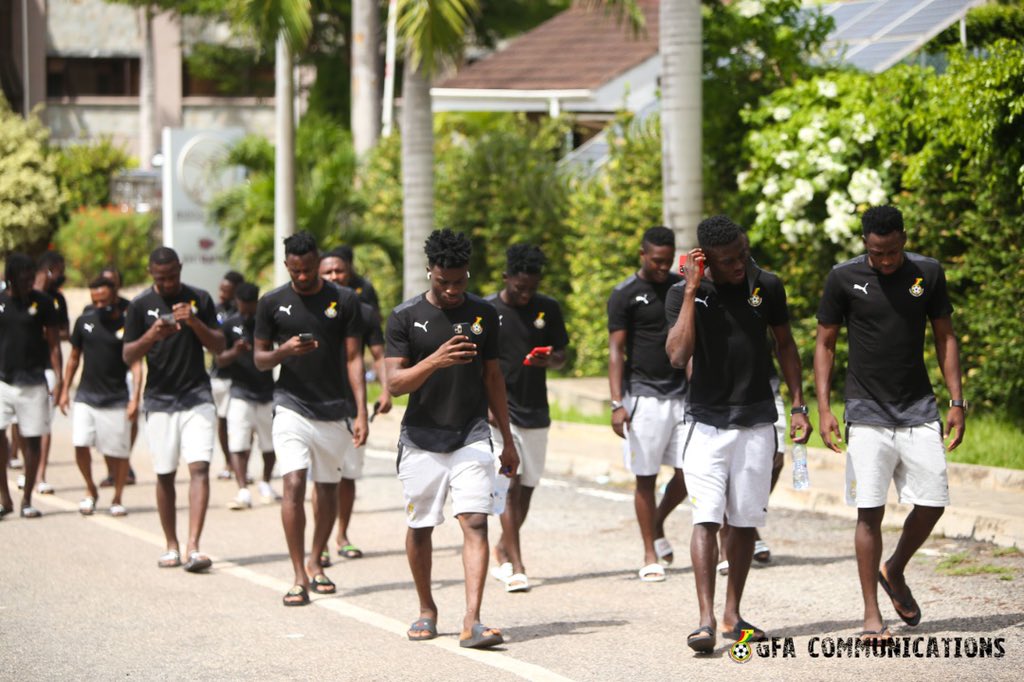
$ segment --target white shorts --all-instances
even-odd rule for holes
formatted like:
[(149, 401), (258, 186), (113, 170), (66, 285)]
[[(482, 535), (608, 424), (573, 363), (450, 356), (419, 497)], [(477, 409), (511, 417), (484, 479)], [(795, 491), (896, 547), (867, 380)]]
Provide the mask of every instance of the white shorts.
[(435, 527), (444, 521), (443, 509), (448, 492), (451, 491), (453, 516), (470, 513), (490, 514), (495, 483), (495, 457), (489, 441), (478, 441), (450, 453), (439, 453), (422, 450), (406, 445), (399, 445), (398, 477), (402, 484), (409, 528)]
[(366, 446), (352, 447), (347, 449), (344, 459), (342, 469), (342, 478), (350, 480), (356, 480), (361, 479), (365, 460)]
[(677, 468), (681, 468), (685, 434), (689, 427), (684, 422), (686, 401), (682, 398), (661, 398), (650, 396), (627, 397), (623, 401), (630, 415), (626, 441), (623, 448), (625, 468), (637, 476), (656, 476), (662, 464)]
[(227, 416), (230, 398), (230, 389), (231, 383), (229, 379), (215, 377), (211, 379), (211, 390), (217, 418), (226, 418)]
[(16, 422), (22, 437), (38, 437), (50, 433), (52, 411), (50, 405), (47, 385), (42, 383), (28, 386), (8, 384), (0, 381), (0, 430), (6, 429), (9, 425)]
[(146, 412), (146, 427), (148, 444), (153, 457), (155, 474), (162, 475), (172, 473), (177, 470), (180, 458), (188, 464), (199, 462), (210, 463), (212, 456), (216, 426), (216, 417), (213, 403), (202, 403), (189, 409), (175, 412)]
[(940, 423), (933, 422), (917, 426), (899, 428), (850, 424), (847, 433), (846, 499), (848, 504), (861, 508), (881, 507), (885, 505), (890, 481), (894, 481), (900, 503), (936, 507), (949, 506), (946, 456)]
[(777, 410), (778, 416), (774, 426), (776, 437), (776, 452), (784, 453), (786, 449), (787, 438), (788, 434), (788, 427), (784, 403), (781, 394), (776, 387), (775, 394), (775, 405)]
[(233, 453), (249, 453), (252, 447), (254, 433), (258, 439), (259, 447), (261, 452), (268, 452), (273, 451), (272, 425), (273, 417), (273, 406), (271, 402), (258, 403), (236, 398), (231, 398), (226, 412), (229, 451)]
[(280, 472), (282, 476), (295, 471), (308, 470), (311, 480), (316, 483), (338, 483), (343, 476), (345, 459), (354, 448), (347, 420), (326, 421), (309, 419), (287, 408), (277, 407), (274, 414), (272, 436)]
[(56, 373), (51, 369), (46, 369), (44, 372), (48, 391), (50, 394), (48, 397), (48, 404), (50, 412), (51, 422), (55, 413), (56, 403), (53, 393), (55, 390), (59, 388), (56, 384)]
[(683, 468), (692, 509), (692, 522), (722, 524), (724, 519), (733, 527), (763, 527), (766, 522), (773, 459), (775, 454), (775, 433), (773, 424), (765, 424), (747, 428), (720, 429), (703, 423), (692, 423), (686, 444)]
[[(544, 471), (549, 428), (527, 428), (515, 425), (510, 425), (514, 444), (520, 459), (520, 464), (518, 470), (519, 481), (522, 486), (533, 488), (538, 486)], [(503, 448), (503, 441), (500, 431), (492, 426), (491, 431), (495, 456), (499, 456)]]
[(95, 447), (102, 455), (116, 458), (127, 459), (130, 455), (130, 443), (131, 423), (127, 416), (125, 407), (98, 408), (81, 402), (75, 402), (72, 407), (72, 441), (74, 447)]

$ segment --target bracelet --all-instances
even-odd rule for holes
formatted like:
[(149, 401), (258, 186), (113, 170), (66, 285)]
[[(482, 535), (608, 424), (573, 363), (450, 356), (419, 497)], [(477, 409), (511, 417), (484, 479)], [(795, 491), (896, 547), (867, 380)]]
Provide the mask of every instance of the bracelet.
[(968, 401), (963, 399), (959, 400), (949, 400), (949, 408), (958, 407), (963, 409), (965, 413), (968, 411)]
[(802, 414), (807, 415), (809, 412), (807, 405), (801, 405), (797, 406), (793, 406), (790, 411), (790, 415)]
[(615, 400), (611, 400), (611, 409), (613, 412), (624, 408), (623, 402)]

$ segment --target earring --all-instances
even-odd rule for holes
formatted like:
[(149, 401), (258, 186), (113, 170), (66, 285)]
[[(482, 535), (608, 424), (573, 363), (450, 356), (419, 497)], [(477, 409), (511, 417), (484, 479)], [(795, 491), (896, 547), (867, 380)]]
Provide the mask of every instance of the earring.
[(467, 279), (471, 277), (471, 273), (467, 270)]
[(426, 273), (426, 277), (429, 281), (431, 278), (431, 273), (429, 272)]

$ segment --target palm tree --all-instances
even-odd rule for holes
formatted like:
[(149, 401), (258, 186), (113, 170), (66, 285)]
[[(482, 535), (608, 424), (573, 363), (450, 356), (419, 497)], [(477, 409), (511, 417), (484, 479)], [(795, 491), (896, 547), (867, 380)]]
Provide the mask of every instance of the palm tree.
[(351, 55), (351, 124), (354, 148), (358, 156), (362, 157), (374, 147), (380, 134), (381, 105), (378, 93), (379, 77), (379, 58), (380, 8), (377, 0), (352, 0)]

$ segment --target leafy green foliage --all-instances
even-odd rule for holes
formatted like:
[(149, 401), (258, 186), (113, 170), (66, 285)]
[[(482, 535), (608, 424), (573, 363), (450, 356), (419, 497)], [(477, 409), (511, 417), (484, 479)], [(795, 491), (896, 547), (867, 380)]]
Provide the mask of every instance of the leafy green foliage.
[(114, 207), (84, 207), (75, 211), (58, 232), (55, 238), (56, 247), (65, 256), (68, 281), (73, 286), (85, 286), (109, 264), (114, 263), (122, 273), (124, 285), (131, 285), (146, 281), (148, 277), (146, 268), (149, 254), (154, 245), (151, 235), (152, 216), (123, 211)]
[(104, 206), (110, 203), (110, 181), (114, 174), (133, 165), (133, 161), (125, 150), (115, 145), (106, 137), (97, 142), (88, 144), (77, 144), (57, 149), (54, 153), (56, 166), (56, 173), (65, 198), (64, 219), (77, 209), (88, 206)]
[[(981, 48), (992, 44), (1001, 39), (1019, 40), (1024, 34), (1024, 3), (1020, 0), (1001, 0), (997, 2), (991, 2), (969, 9), (966, 18), (966, 27), (967, 45), (969, 49)], [(960, 29), (958, 21), (934, 38), (924, 49), (934, 51), (938, 48), (947, 48), (960, 46)]]
[(27, 120), (10, 110), (5, 99), (0, 98), (0, 254), (16, 250), (27, 250), (49, 237), (63, 200), (56, 174), (56, 161), (47, 151), (48, 132), (34, 113)]
[(192, 47), (192, 52), (185, 57), (186, 65), (189, 75), (213, 82), (220, 94), (269, 97), (274, 94), (274, 85), (272, 80), (256, 78), (255, 66), (271, 66), (255, 49), (234, 47), (229, 45), (204, 43), (198, 43)]
[(444, 60), (460, 53), (464, 46), (464, 41), (473, 19), (479, 10), (479, 0), (400, 0), (398, 6), (397, 32), (405, 43), (407, 58), (412, 60), (413, 68), (429, 76), (436, 74)]

